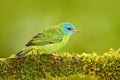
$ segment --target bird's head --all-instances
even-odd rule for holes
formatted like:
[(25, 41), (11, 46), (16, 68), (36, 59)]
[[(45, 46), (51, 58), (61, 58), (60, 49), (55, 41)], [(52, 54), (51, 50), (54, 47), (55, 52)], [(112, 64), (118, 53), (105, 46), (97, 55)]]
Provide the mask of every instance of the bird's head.
[(75, 29), (74, 25), (68, 22), (65, 22), (61, 24), (61, 26), (66, 34), (68, 35), (72, 35), (74, 32), (78, 32), (79, 31)]

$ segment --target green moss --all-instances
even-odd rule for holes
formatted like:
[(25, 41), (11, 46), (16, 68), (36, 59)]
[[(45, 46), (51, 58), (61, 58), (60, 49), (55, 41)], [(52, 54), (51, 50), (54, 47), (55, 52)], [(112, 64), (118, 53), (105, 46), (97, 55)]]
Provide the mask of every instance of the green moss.
[(102, 56), (97, 55), (96, 53), (90, 54), (84, 54), (86, 53), (79, 55), (80, 54), (71, 55), (67, 53), (62, 54), (57, 57), (54, 56), (50, 54), (40, 54), (34, 55), (36, 54), (28, 55), (20, 59), (14, 57), (12, 58), (7, 58), (3, 60), (0, 60), (0, 80), (33, 80), (46, 79), (48, 75), (54, 78), (58, 78), (67, 77), (71, 75), (79, 75), (83, 77), (88, 77), (95, 80), (119, 80), (120, 78), (120, 56), (119, 51), (112, 50), (107, 53), (106, 53)]

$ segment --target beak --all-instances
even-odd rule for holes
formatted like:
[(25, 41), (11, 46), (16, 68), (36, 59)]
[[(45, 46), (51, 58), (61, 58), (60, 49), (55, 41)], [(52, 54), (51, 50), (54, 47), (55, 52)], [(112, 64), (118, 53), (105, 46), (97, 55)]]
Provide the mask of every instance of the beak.
[(79, 30), (75, 29), (70, 30), (73, 32), (79, 32)]

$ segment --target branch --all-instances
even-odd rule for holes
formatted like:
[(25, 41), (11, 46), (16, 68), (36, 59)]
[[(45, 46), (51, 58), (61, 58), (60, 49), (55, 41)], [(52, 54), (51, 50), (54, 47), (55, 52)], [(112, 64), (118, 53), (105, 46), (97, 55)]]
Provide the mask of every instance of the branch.
[(97, 55), (96, 53), (90, 54), (86, 54), (84, 53), (80, 55), (79, 54), (75, 54), (71, 55), (68, 53), (62, 54), (57, 57), (54, 56), (50, 54), (36, 54), (28, 55), (20, 59), (14, 57), (10, 58), (1, 59), (0, 62), (0, 80), (33, 80), (45, 78), (49, 75), (53, 77), (54, 78), (59, 77), (63, 77), (73, 75), (79, 75), (91, 78), (91, 79), (100, 80), (119, 80), (120, 78), (120, 56), (119, 51), (111, 50), (107, 53), (106, 53), (102, 56)]

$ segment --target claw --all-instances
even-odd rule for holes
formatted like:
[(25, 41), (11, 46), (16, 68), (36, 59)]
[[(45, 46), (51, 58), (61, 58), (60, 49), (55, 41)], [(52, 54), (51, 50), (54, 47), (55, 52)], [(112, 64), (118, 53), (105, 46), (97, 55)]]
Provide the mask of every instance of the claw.
[(55, 53), (52, 53), (52, 57), (53, 56), (55, 60), (59, 57), (59, 55)]

